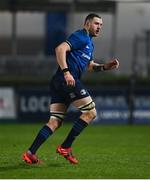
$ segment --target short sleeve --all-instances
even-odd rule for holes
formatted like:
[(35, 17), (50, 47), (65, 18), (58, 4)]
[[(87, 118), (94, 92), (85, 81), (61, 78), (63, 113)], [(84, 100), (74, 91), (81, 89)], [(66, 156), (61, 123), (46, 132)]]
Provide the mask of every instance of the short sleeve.
[(69, 35), (71, 36), (65, 41), (70, 45), (71, 49), (79, 49), (83, 48), (86, 44), (86, 39), (85, 39), (81, 36), (80, 36), (77, 34), (71, 34), (73, 35)]

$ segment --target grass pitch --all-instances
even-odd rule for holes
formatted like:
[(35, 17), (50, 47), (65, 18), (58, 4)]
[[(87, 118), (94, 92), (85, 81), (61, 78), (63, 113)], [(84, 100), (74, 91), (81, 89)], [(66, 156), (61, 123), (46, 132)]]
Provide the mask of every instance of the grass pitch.
[(57, 145), (58, 145), (63, 141), (71, 127), (71, 125), (65, 125), (58, 130), (52, 137), (47, 140), (38, 151), (38, 155), (44, 162), (44, 164), (39, 166), (35, 165), (28, 165), (21, 161), (21, 154), (27, 149), (42, 126), (41, 124), (0, 124), (0, 179), (8, 178), (19, 179), (32, 178), (37, 179), (60, 179), (75, 178), (84, 179), (117, 178), (119, 179), (124, 178), (150, 178), (150, 126), (114, 126), (90, 125), (76, 140), (73, 145), (73, 152), (80, 161), (79, 165), (72, 165), (62, 157), (55, 153)]

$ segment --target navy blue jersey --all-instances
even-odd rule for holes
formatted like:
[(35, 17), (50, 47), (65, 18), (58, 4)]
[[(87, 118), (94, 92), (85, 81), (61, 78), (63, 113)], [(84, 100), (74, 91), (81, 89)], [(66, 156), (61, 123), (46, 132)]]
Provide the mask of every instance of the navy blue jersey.
[(76, 100), (84, 98), (90, 96), (89, 93), (82, 83), (80, 82), (80, 78), (82, 74), (92, 59), (92, 55), (94, 47), (93, 44), (92, 39), (89, 35), (85, 29), (83, 29), (77, 31), (70, 35), (70, 36), (66, 41), (70, 46), (71, 47), (71, 51), (67, 52), (67, 57), (66, 61), (70, 72), (73, 76), (75, 80), (75, 86), (73, 87), (68, 87), (64, 78), (64, 75), (62, 71), (59, 67), (56, 73), (53, 77), (50, 84), (51, 94), (51, 104), (56, 103), (63, 103), (68, 107), (70, 103), (71, 103)]
[[(85, 70), (89, 63), (93, 58), (92, 56), (94, 47), (92, 40), (92, 36), (91, 38), (85, 29), (81, 29), (83, 30), (74, 31), (76, 32), (72, 33), (66, 41), (70, 46), (71, 47), (71, 51), (67, 52), (67, 57), (66, 61), (67, 61), (68, 68), (70, 72), (73, 76), (76, 79), (80, 79), (80, 78), (82, 74)], [(60, 67), (59, 67), (56, 73), (56, 76), (63, 76), (63, 74), (61, 71)]]

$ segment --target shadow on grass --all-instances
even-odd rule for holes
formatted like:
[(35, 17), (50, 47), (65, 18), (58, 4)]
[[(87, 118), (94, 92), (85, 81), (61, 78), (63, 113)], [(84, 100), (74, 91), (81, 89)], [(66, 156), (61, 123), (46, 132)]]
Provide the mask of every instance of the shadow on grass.
[(30, 169), (43, 168), (54, 167), (55, 168), (60, 167), (64, 167), (64, 164), (54, 163), (45, 164), (39, 165), (30, 165), (26, 164), (23, 162), (19, 162), (18, 164), (14, 164), (10, 165), (6, 166), (8, 165), (2, 166), (0, 164), (0, 172), (5, 172), (9, 171), (10, 172), (12, 170), (22, 170), (20, 169), (24, 170), (22, 169), (26, 170), (24, 169)]

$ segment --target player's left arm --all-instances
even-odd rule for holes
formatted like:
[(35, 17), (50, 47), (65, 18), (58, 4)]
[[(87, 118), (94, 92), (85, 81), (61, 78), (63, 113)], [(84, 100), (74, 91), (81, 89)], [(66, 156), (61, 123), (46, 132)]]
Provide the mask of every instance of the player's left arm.
[(90, 62), (88, 66), (88, 71), (95, 72), (104, 71), (108, 70), (117, 69), (119, 66), (119, 61), (116, 59), (112, 59), (107, 62), (103, 64), (100, 64), (93, 61), (95, 60), (90, 61)]

